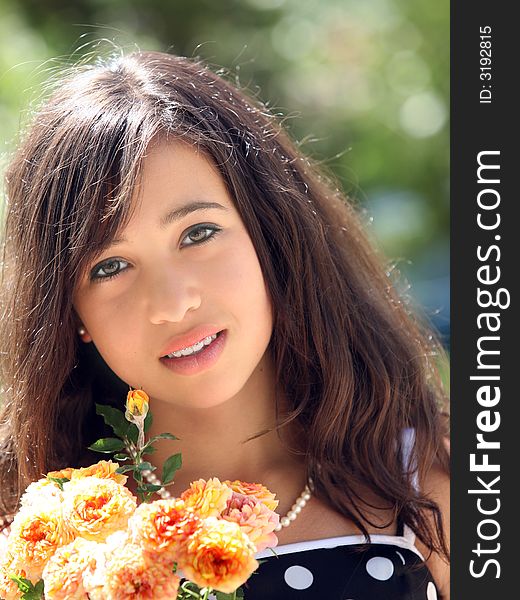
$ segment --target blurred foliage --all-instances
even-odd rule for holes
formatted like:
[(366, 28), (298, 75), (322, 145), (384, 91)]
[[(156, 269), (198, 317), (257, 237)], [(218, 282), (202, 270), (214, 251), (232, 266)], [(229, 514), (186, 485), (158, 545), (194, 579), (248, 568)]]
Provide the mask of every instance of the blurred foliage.
[(418, 299), (447, 340), (449, 329), (449, 141), (449, 0), (131, 0), (0, 0), (0, 137), (5, 155), (16, 141), (21, 115), (27, 114), (41, 92), (41, 82), (56, 74), (67, 61), (110, 50), (113, 44), (130, 51), (135, 48), (165, 50), (188, 56), (200, 56), (216, 67), (225, 67), (236, 81), (266, 102), (270, 109), (284, 117), (285, 125), (306, 153), (321, 161), (345, 191), (364, 206), (373, 236), (411, 284), (411, 290), (403, 290)]

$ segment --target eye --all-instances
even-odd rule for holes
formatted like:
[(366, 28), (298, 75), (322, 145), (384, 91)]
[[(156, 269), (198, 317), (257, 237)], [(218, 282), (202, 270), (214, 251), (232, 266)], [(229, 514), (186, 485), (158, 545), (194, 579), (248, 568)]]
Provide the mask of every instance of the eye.
[(124, 269), (128, 267), (129, 263), (123, 259), (111, 258), (99, 264), (92, 269), (90, 276), (90, 280), (96, 281), (110, 279), (120, 274)]
[(189, 241), (189, 243), (184, 243), (183, 246), (197, 245), (201, 245), (210, 241), (212, 241), (221, 230), (221, 228), (214, 225), (206, 224), (201, 224), (196, 226), (188, 232), (184, 239)]

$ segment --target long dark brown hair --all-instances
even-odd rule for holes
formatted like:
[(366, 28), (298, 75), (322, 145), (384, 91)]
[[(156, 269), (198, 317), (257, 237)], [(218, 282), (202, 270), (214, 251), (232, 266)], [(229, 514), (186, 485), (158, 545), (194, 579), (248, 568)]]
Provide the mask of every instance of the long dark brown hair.
[(48, 471), (99, 460), (83, 450), (103, 432), (94, 411), (94, 401), (121, 403), (125, 387), (102, 361), (92, 344), (82, 345), (77, 336), (78, 320), (71, 303), (75, 283), (86, 267), (128, 221), (130, 201), (148, 148), (155, 140), (182, 140), (196, 146), (215, 162), (253, 242), (274, 305), (274, 328), (269, 348), (276, 366), (276, 379), (290, 405), (279, 426), (292, 422), (306, 432), (301, 444), (316, 496), (350, 519), (367, 535), (365, 522), (372, 523), (361, 490), (378, 499), (401, 521), (408, 524), (430, 549), (448, 555), (438, 506), (413, 486), (414, 468), (403, 469), (402, 430), (413, 427), (415, 465), (421, 477), (436, 463), (448, 472), (449, 462), (443, 439), (446, 433), (441, 411), (447, 402), (435, 364), (443, 352), (439, 343), (396, 290), (397, 282), (367, 236), (359, 210), (344, 198), (331, 176), (300, 152), (279, 121), (257, 100), (251, 98), (200, 61), (154, 52), (137, 53), (75, 68), (40, 109), (6, 172), (7, 203), (2, 277), (1, 348), (0, 479), (2, 483), (0, 511), (13, 512), (26, 485)]

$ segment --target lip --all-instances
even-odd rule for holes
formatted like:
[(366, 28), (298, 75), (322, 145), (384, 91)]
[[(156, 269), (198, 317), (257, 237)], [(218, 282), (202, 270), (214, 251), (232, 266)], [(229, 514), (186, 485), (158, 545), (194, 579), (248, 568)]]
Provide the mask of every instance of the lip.
[(160, 358), (166, 357), (167, 355), (193, 345), (207, 337), (217, 333), (223, 329), (222, 327), (218, 327), (210, 324), (204, 324), (199, 326), (198, 326), (186, 333), (176, 336), (169, 341), (167, 346), (162, 351)]
[(212, 343), (205, 347), (198, 354), (171, 358), (161, 357), (160, 361), (165, 367), (174, 372), (183, 375), (195, 375), (203, 371), (210, 369), (218, 360), (224, 349), (227, 338), (227, 330), (223, 330)]

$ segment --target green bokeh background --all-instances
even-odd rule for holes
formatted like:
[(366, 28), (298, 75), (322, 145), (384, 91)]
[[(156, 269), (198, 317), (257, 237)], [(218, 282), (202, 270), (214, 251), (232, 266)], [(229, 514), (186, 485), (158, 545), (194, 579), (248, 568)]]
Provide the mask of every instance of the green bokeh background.
[(130, 50), (135, 48), (165, 50), (187, 56), (200, 56), (216, 67), (224, 67), (241, 85), (260, 97), (275, 112), (283, 116), (286, 126), (307, 154), (322, 162), (351, 197), (363, 205), (371, 233), (404, 277), (403, 291), (422, 307), (449, 346), (449, 1), (441, 0), (0, 0), (0, 152), (4, 163), (16, 142), (17, 133), (30, 114), (30, 109), (43, 95), (42, 81), (55, 76), (67, 61), (79, 59), (84, 55), (110, 51), (113, 44)]

